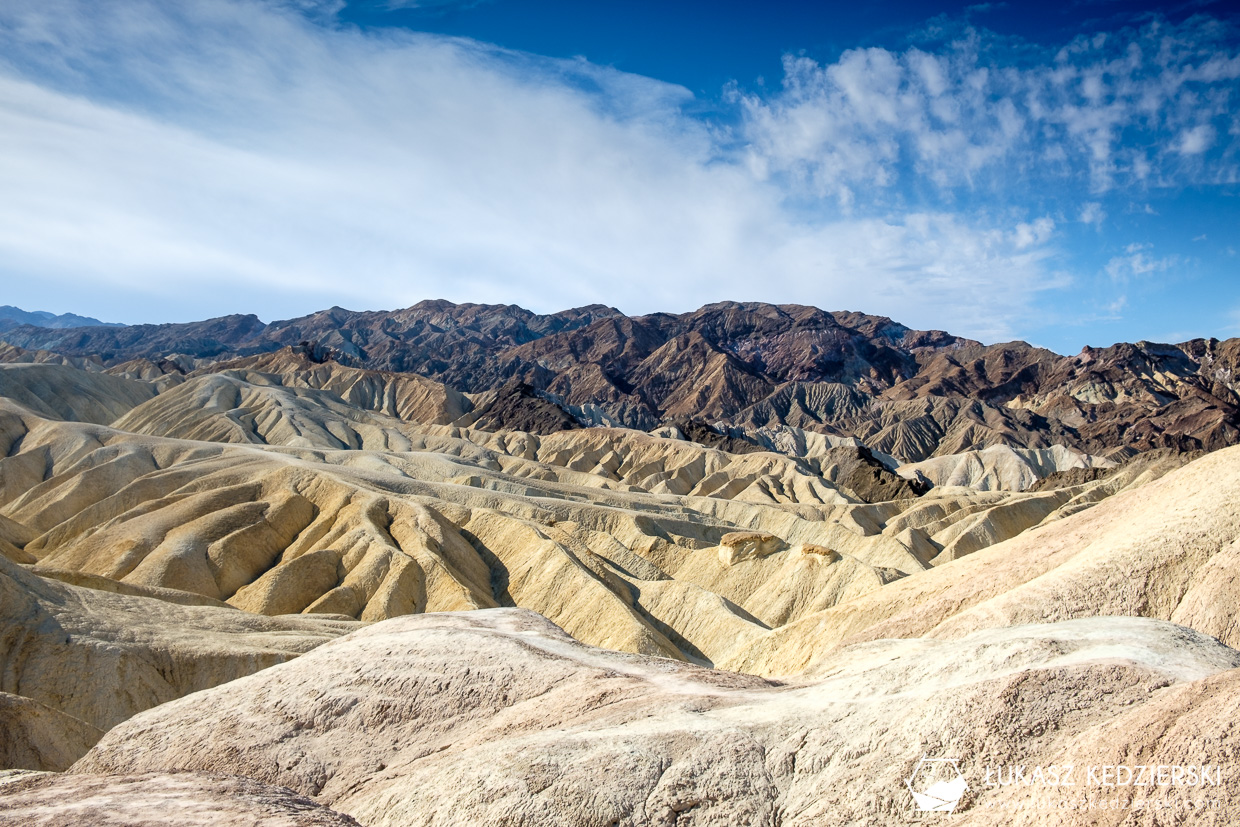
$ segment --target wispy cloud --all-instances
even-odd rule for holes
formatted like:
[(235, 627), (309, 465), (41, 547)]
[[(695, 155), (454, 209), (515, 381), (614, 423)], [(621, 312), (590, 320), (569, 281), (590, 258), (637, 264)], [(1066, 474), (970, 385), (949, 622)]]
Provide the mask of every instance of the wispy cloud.
[(1183, 155), (1199, 155), (1205, 152), (1215, 143), (1216, 132), (1213, 126), (1209, 124), (1198, 124), (1198, 125), (1182, 131), (1179, 137), (1177, 151)]
[(1113, 282), (1124, 282), (1153, 274), (1166, 272), (1179, 264), (1180, 260), (1178, 256), (1153, 257), (1149, 252), (1151, 245), (1142, 243), (1134, 243), (1125, 247), (1125, 255), (1110, 258), (1104, 269)]
[(938, 54), (914, 48), (899, 52), (876, 48), (846, 51), (835, 63), (824, 65), (804, 56), (787, 56), (783, 89), (776, 95), (735, 92), (745, 109), (752, 167), (767, 175), (782, 174), (797, 183), (850, 204), (860, 195), (881, 200), (912, 189), (925, 199), (927, 182), (950, 196), (952, 190), (999, 190), (1016, 182), (1061, 183), (1084, 177), (1091, 193), (1154, 183), (1235, 181), (1238, 177), (1238, 136), (1233, 104), (1240, 91), (1240, 54), (1235, 53), (1234, 33), (1217, 21), (1195, 17), (1177, 27), (1156, 20), (1134, 30), (1081, 38), (1040, 59), (1006, 52), (1002, 42), (967, 27)]
[[(721, 298), (793, 301), (866, 310), (985, 338), (1007, 337), (1033, 295), (1063, 283), (1048, 265), (1055, 222), (937, 209), (888, 216), (806, 215), (788, 204), (789, 192), (728, 154), (729, 139), (683, 111), (693, 97), (683, 88), (589, 64), (539, 58), (458, 39), (317, 26), (285, 5), (219, 2), (89, 4), (62, 0), (30, 1), (0, 7), (0, 190), (0, 268), (119, 299), (132, 319), (142, 298), (183, 317), (255, 308), (250, 298), (264, 291), (304, 310), (329, 303), (388, 308), (430, 297), (518, 302), (544, 311), (599, 300), (633, 311), (688, 308)], [(900, 118), (899, 104), (869, 93), (883, 59), (851, 69), (859, 105), (873, 124)]]
[[(150, 320), (255, 310), (270, 318), (334, 304), (392, 308), (428, 297), (515, 302), (543, 311), (599, 300), (633, 312), (690, 308), (722, 298), (799, 302), (884, 313), (906, 322), (993, 340), (1011, 337), (1041, 295), (1072, 284), (1059, 244), (1076, 222), (1101, 225), (1104, 199), (1081, 192), (1035, 210), (1003, 195), (1023, 177), (1084, 175), (1114, 187), (1170, 175), (1217, 177), (1234, 156), (1232, 133), (1219, 122), (1217, 93), (1235, 80), (1227, 55), (1201, 58), (1201, 31), (1138, 32), (1139, 61), (1122, 44), (1083, 42), (1039, 65), (1003, 65), (976, 32), (940, 50), (853, 50), (829, 66), (792, 55), (782, 88), (763, 96), (733, 87), (734, 123), (706, 122), (692, 114), (697, 102), (687, 89), (576, 60), (551, 60), (470, 41), (397, 31), (371, 32), (323, 22), (339, 9), (335, 0), (190, 0), (174, 4), (143, 0), (11, 0), (0, 7), (0, 268), (14, 285), (11, 302), (30, 284), (92, 298), (89, 309), (117, 320)], [(1115, 281), (1167, 268), (1171, 259), (1138, 249), (1114, 258)], [(1135, 149), (1147, 166), (1141, 177), (1115, 136), (1120, 128), (1148, 136)], [(1182, 135), (1204, 123), (1215, 126), (1211, 144), (1190, 157)], [(1200, 99), (1194, 108), (1163, 111), (1186, 88)]]
[(1106, 217), (1106, 212), (1099, 202), (1093, 201), (1082, 204), (1078, 217), (1078, 221), (1084, 224), (1092, 225), (1099, 228)]
[(379, 0), (376, 4), (388, 10), (410, 9), (437, 10), (452, 8), (469, 8), (477, 6), (491, 0)]
[(1054, 221), (1048, 217), (1042, 217), (1030, 223), (1022, 222), (1017, 224), (1013, 235), (1013, 239), (1016, 249), (1023, 250), (1038, 245), (1042, 245), (1050, 239), (1054, 230)]

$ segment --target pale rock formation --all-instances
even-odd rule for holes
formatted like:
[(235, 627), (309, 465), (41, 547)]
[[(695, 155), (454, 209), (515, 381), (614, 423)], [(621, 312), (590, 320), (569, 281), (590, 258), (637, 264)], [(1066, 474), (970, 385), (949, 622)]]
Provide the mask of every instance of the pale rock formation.
[(356, 821), (282, 787), (276, 787), (228, 774), (172, 773), (107, 776), (35, 774), (0, 783), (0, 825), (14, 827), (219, 827), (359, 827)]
[(721, 564), (728, 568), (744, 561), (764, 558), (787, 548), (787, 543), (772, 535), (759, 532), (730, 532), (720, 539), (718, 557)]
[[(904, 818), (912, 803), (903, 782), (924, 753), (951, 754), (972, 783), (954, 821), (967, 824), (1005, 824), (994, 805), (1020, 801), (1026, 790), (984, 786), (985, 766), (1140, 756), (1184, 763), (1225, 763), (1240, 755), (1240, 738), (1229, 728), (1205, 735), (1211, 713), (1195, 699), (1210, 698), (1210, 709), (1226, 715), (1240, 707), (1240, 653), (1198, 633), (1165, 622), (1134, 618), (1101, 618), (981, 631), (955, 640), (882, 640), (838, 650), (822, 663), (821, 679), (785, 684), (583, 646), (529, 611), (494, 610), (400, 618), (366, 628), (282, 666), (148, 711), (111, 731), (72, 769), (73, 774), (183, 771), (241, 773), (265, 783), (283, 785), (371, 826), (460, 824), (627, 825), (752, 823), (882, 825)], [(1240, 798), (1227, 795), (1217, 818), (1240, 817)], [(1059, 824), (1096, 824), (1089, 812), (1060, 815)]]
[(78, 369), (72, 366), (42, 363), (0, 363), (0, 396), (13, 400), (42, 416), (49, 418), (103, 424), (108, 424), (133, 408), (156, 396), (156, 388), (147, 383)]
[(275, 615), (300, 613), (332, 591), (346, 576), (342, 569), (343, 553), (332, 549), (322, 549), (293, 558), (287, 564), (273, 567), (254, 581), (240, 588), (230, 599), (232, 605), (248, 611)]
[[(401, 449), (399, 421), (349, 405), (329, 391), (272, 383), (248, 381), (232, 373), (210, 374), (188, 380), (132, 410), (115, 422), (116, 428), (134, 433), (225, 443), (270, 444), (337, 449)], [(248, 374), (249, 380), (262, 378)]]
[(772, 675), (812, 671), (834, 646), (878, 638), (957, 637), (980, 629), (1106, 615), (1138, 615), (1189, 624), (1232, 645), (1239, 645), (1234, 579), (1230, 566), (1236, 554), (1232, 543), (1240, 533), (1240, 447), (1211, 453), (1144, 486), (1114, 495), (1086, 511), (1050, 523), (974, 553), (769, 632), (740, 656), (721, 663), (726, 668)]
[[(805, 430), (787, 425), (769, 425), (755, 430), (752, 435), (761, 443), (771, 450), (795, 456), (810, 458), (827, 456), (835, 449), (844, 447), (855, 448), (865, 447), (857, 437), (846, 437)], [(899, 462), (890, 455), (875, 451), (872, 455), (889, 469), (894, 470), (899, 466)]]
[(899, 466), (896, 473), (909, 479), (917, 479), (919, 474), (937, 486), (966, 487), (982, 491), (1025, 491), (1041, 479), (1053, 473), (1076, 468), (1112, 468), (1117, 464), (1109, 459), (1094, 456), (1060, 445), (1039, 449), (1024, 449), (1003, 445), (995, 445), (985, 449), (935, 457), (918, 462)]
[(0, 555), (5, 557), (14, 562), (22, 564), (28, 564), (36, 562), (36, 558), (23, 550), (23, 546), (36, 536), (34, 532), (22, 525), (0, 514)]
[(680, 440), (685, 440), (686, 438), (682, 431), (676, 425), (664, 425), (649, 431), (650, 435), (658, 438)]
[(30, 564), (35, 562), (36, 558), (21, 549), (0, 538), (0, 556), (4, 556), (11, 561), (22, 564)]
[[(41, 578), (58, 580), (64, 583), (89, 589), (139, 597), (153, 598), (171, 603), (189, 606), (212, 606), (225, 609), (230, 608), (229, 604), (201, 594), (169, 588), (130, 583), (84, 572), (54, 568), (45, 566), (39, 566), (34, 570)], [(30, 562), (36, 562), (32, 556)]]
[[(1166, 468), (1127, 469), (1102, 481), (1021, 494), (936, 489), (924, 498), (866, 504), (852, 502), (790, 458), (766, 452), (741, 456), (629, 431), (593, 429), (542, 436), (485, 432), (385, 419), (405, 450), (338, 450), (258, 444), (232, 445), (139, 435), (99, 426), (48, 421), (5, 401), (0, 404), (0, 515), (0, 529), (17, 541), (4, 553), (54, 577), (110, 591), (219, 606), (221, 602), (263, 614), (318, 613), (374, 621), (410, 613), (518, 605), (538, 611), (587, 643), (705, 663), (729, 661), (770, 629), (862, 596), (891, 582), (1074, 513), (1125, 487), (1146, 482)], [(790, 549), (722, 565), (718, 554), (724, 534), (758, 531)], [(223, 408), (188, 423), (233, 421)], [(165, 431), (182, 432), (175, 418), (160, 421)], [(803, 553), (806, 546), (830, 549), (835, 555)]]
[(447, 424), (460, 419), (472, 409), (473, 405), (467, 396), (443, 384), (415, 374), (360, 369), (343, 365), (333, 360), (317, 360), (303, 348), (288, 347), (276, 352), (234, 361), (218, 363), (198, 370), (197, 374), (222, 374), (254, 384), (271, 385), (327, 391), (348, 405), (410, 422), (434, 424)]

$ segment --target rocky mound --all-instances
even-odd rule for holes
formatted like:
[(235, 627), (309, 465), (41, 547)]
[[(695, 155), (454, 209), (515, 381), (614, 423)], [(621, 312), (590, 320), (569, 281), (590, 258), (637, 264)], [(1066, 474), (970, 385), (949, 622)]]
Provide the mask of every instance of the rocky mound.
[[(912, 499), (924, 495), (933, 485), (933, 481), (915, 472), (907, 476), (893, 472), (865, 446), (834, 448), (816, 457), (815, 466), (823, 471), (826, 478), (852, 493), (863, 502), (874, 503), (896, 500)], [(976, 486), (980, 490), (987, 490)]]
[(4, 736), (0, 741), (0, 768), (42, 771), (62, 771), (67, 769), (96, 743), (103, 733), (99, 728), (33, 700), (0, 691), (0, 731)]
[(459, 420), (475, 406), (467, 397), (439, 383), (413, 374), (361, 369), (342, 364), (337, 353), (322, 350), (307, 342), (275, 352), (242, 359), (214, 363), (189, 375), (223, 374), (253, 384), (276, 385), (291, 389), (304, 388), (329, 392), (349, 406), (412, 422), (435, 424), (446, 424)]
[[(855, 447), (826, 445), (808, 461), (762, 451), (737, 456), (688, 442), (617, 429), (590, 428), (539, 435), (416, 424), (346, 405), (330, 391), (252, 382), (224, 373), (194, 377), (129, 412), (112, 428), (47, 420), (0, 402), (0, 532), (4, 554), (60, 580), (109, 592), (218, 606), (222, 602), (259, 614), (333, 614), (371, 621), (415, 613), (515, 605), (539, 611), (587, 643), (709, 664), (729, 662), (776, 628), (1081, 510), (1158, 472), (1127, 473), (1079, 486), (1019, 494), (942, 489), (922, 497), (869, 504), (843, 484), (894, 476)], [(724, 534), (758, 530), (780, 539), (782, 552), (726, 562), (718, 552)]]
[[(1161, 621), (1110, 618), (984, 631), (955, 640), (879, 641), (838, 651), (818, 682), (786, 684), (585, 647), (529, 611), (494, 610), (396, 619), (357, 632), (286, 665), (153, 709), (110, 731), (72, 773), (234, 772), (294, 790), (370, 825), (680, 823), (882, 824), (907, 816), (911, 801), (904, 783), (925, 754), (955, 758), (969, 784), (954, 820), (968, 824), (1009, 824), (1011, 816), (996, 807), (1031, 801), (1031, 790), (985, 784), (987, 766), (1076, 764), (1082, 768), (1081, 797), (1132, 799), (1143, 791), (1085, 788), (1083, 767), (1140, 755), (1142, 763), (1226, 764), (1240, 754), (1240, 740), (1228, 729), (1203, 735), (1207, 717), (1240, 710), (1240, 653), (1200, 634)], [(1223, 790), (1216, 816), (1239, 816), (1237, 798)], [(1059, 824), (1097, 824), (1094, 812), (1060, 815)], [(1163, 790), (1176, 799), (1196, 798), (1200, 789)]]
[[(971, 451), (939, 457), (901, 466), (897, 473), (911, 480), (925, 480), (936, 486), (962, 486), (984, 491), (995, 490), (1023, 491), (1034, 487), (1039, 481), (1051, 476), (1073, 470), (1109, 469), (1117, 465), (1114, 461), (1087, 455), (1060, 446), (1044, 449), (1015, 449), (1005, 445), (996, 445), (980, 451)], [(1078, 484), (1099, 479), (1099, 474), (1070, 477)], [(1054, 486), (1042, 486), (1036, 490), (1048, 490)]]
[(10, 399), (43, 416), (64, 420), (107, 424), (156, 395), (156, 388), (146, 383), (100, 373), (83, 371), (71, 366), (40, 363), (0, 363), (0, 396)]
[(512, 430), (543, 435), (580, 427), (579, 421), (552, 398), (537, 391), (525, 382), (514, 380), (493, 391), (479, 395), (473, 415), (460, 420), (460, 424), (488, 431)]
[[(635, 432), (595, 428), (543, 436), (418, 426), (363, 411), (380, 450), (237, 446), (142, 436), (98, 426), (52, 422), (12, 409), (0, 413), (0, 512), (16, 530), (13, 550), (49, 576), (109, 591), (218, 605), (219, 601), (262, 614), (327, 613), (372, 621), (412, 613), (516, 605), (538, 610), (587, 643), (705, 663), (731, 659), (770, 628), (791, 622), (1080, 509), (1140, 480), (1128, 477), (1034, 494), (961, 492), (871, 504), (859, 503), (792, 458), (764, 452), (739, 456)], [(725, 534), (755, 529), (780, 538), (784, 551), (725, 565), (717, 550)], [(202, 436), (202, 423), (238, 423), (226, 410), (186, 404), (187, 420), (150, 417), (162, 429)], [(336, 440), (346, 434), (327, 419), (297, 436), (303, 446), (327, 432)], [(191, 380), (151, 401), (175, 399), (201, 381), (236, 383), (224, 375)], [(256, 433), (296, 433), (275, 418), (254, 417)]]

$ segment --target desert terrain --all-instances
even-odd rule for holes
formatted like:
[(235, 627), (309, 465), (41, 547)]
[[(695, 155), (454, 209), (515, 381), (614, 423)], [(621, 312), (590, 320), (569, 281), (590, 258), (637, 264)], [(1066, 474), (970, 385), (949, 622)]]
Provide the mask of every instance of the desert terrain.
[(721, 303), (690, 313), (632, 317), (599, 305), (543, 316), (515, 307), (438, 302), (386, 313), (331, 310), (268, 325), (246, 315), (179, 325), (49, 327), (0, 322), (0, 824), (24, 825), (887, 825), (922, 819), (964, 824), (1172, 825), (1240, 823), (1240, 389), (1240, 340), (1121, 344), (1066, 357), (1019, 342), (990, 345), (877, 317), (788, 305)]

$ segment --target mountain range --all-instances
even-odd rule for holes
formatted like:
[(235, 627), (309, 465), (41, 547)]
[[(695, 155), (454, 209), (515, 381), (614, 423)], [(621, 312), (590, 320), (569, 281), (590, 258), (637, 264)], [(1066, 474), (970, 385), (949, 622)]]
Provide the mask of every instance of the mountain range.
[(336, 308), (268, 324), (249, 314), (182, 324), (53, 328), (22, 325), (3, 331), (2, 340), (26, 350), (45, 350), (114, 370), (129, 362), (132, 370), (185, 373), (293, 347), (311, 359), (389, 373), (417, 374), (465, 394), (491, 393), (490, 411), (478, 427), (543, 433), (590, 424), (651, 430), (665, 424), (697, 432), (703, 439), (770, 447), (772, 431), (787, 428), (857, 439), (876, 451), (910, 462), (999, 445), (1031, 449), (1059, 444), (1120, 460), (1149, 449), (1214, 450), (1240, 440), (1240, 394), (1236, 379), (1240, 340), (1197, 339), (1177, 344), (1122, 343), (1065, 356), (1021, 342), (987, 345), (941, 331), (916, 331), (884, 317), (801, 306), (722, 302), (688, 313), (629, 316), (597, 304), (542, 316), (514, 306), (425, 301), (404, 310), (357, 312)]
[(56, 329), (97, 326), (120, 326), (100, 321), (94, 318), (81, 316), (73, 313), (56, 314), (46, 311), (26, 311), (10, 305), (2, 305), (0, 309), (0, 331), (22, 326)]

